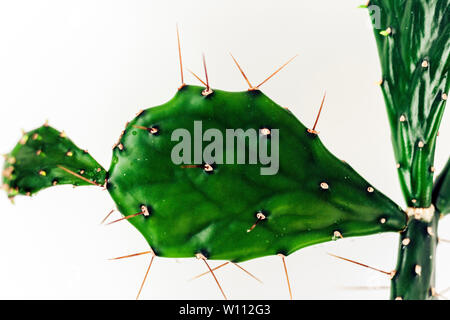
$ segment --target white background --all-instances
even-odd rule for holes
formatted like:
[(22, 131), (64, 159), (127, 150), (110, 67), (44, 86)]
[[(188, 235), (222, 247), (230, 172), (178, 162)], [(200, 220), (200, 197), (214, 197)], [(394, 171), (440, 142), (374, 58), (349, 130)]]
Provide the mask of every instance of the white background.
[[(376, 84), (381, 77), (376, 48), (366, 10), (356, 8), (363, 0), (341, 1), (330, 0), (302, 1), (234, 1), (111, 1), (38, 1), (0, 1), (0, 152), (7, 153), (21, 137), (20, 128), (31, 130), (49, 119), (51, 125), (66, 132), (81, 148), (86, 148), (105, 168), (109, 167), (111, 148), (127, 121), (140, 109), (163, 103), (173, 96), (179, 83), (175, 25), (180, 25), (185, 65), (201, 74), (201, 53), (206, 52), (211, 85), (225, 90), (245, 90), (246, 86), (228, 54), (230, 50), (238, 59), (253, 82), (259, 82), (297, 52), (300, 56), (276, 77), (263, 86), (263, 91), (280, 104), (290, 108), (303, 123), (311, 127), (324, 91), (328, 94), (325, 108), (318, 126), (325, 145), (335, 154), (348, 162), (369, 181), (399, 204), (404, 205), (397, 179), (386, 113), (380, 89)], [(78, 298), (134, 299), (148, 263), (148, 256), (118, 261), (107, 261), (112, 257), (147, 250), (146, 243), (139, 233), (126, 222), (107, 227), (98, 224), (114, 205), (108, 194), (95, 188), (76, 188), (66, 186), (45, 190), (32, 199), (18, 197), (13, 207), (4, 195), (0, 197), (0, 298)], [(304, 249), (287, 258), (294, 296), (298, 299), (384, 299), (389, 297), (389, 289), (357, 290), (353, 287), (382, 287), (390, 285), (387, 276), (326, 256), (329, 251), (390, 271), (394, 268), (397, 250), (397, 233), (374, 236), (341, 240)], [(189, 278), (206, 270), (203, 263), (193, 259), (168, 259), (156, 258), (142, 296), (146, 299), (221, 299), (220, 293), (210, 276), (189, 283)], [(242, 265), (265, 281), (262, 286), (233, 266), (228, 266), (216, 273), (225, 291), (231, 299), (284, 299), (289, 298), (280, 258), (275, 256), (250, 261)], [(438, 256), (438, 291), (450, 286), (450, 244), (441, 244)], [(438, 142), (435, 167), (440, 172), (449, 154), (450, 133), (448, 111), (444, 118)], [(440, 236), (450, 238), (450, 223), (448, 217), (440, 223)], [(198, 82), (186, 74), (189, 83)]]

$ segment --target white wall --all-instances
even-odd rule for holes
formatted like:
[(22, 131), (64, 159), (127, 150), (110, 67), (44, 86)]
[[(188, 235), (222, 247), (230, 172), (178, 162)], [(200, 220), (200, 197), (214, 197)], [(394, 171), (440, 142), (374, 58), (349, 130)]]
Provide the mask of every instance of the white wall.
[[(179, 84), (175, 24), (180, 23), (184, 61), (189, 68), (201, 73), (201, 52), (206, 53), (210, 78), (213, 87), (229, 90), (243, 90), (247, 87), (227, 53), (232, 50), (254, 82), (259, 82), (296, 52), (300, 57), (263, 87), (264, 92), (280, 104), (289, 107), (304, 124), (312, 125), (324, 90), (328, 93), (325, 109), (319, 123), (321, 138), (331, 151), (348, 162), (370, 182), (403, 206), (390, 140), (390, 135), (381, 92), (376, 83), (381, 77), (375, 44), (366, 10), (356, 8), (364, 0), (269, 1), (265, 0), (229, 1), (111, 1), (55, 1), (2, 1), (0, 5), (0, 152), (7, 153), (20, 137), (20, 128), (31, 130), (48, 119), (51, 125), (64, 130), (80, 147), (87, 148), (95, 158), (108, 168), (113, 145), (124, 125), (141, 108), (161, 104), (171, 98)], [(87, 188), (61, 187), (44, 191), (32, 199), (18, 198), (14, 207), (4, 196), (0, 196), (0, 298), (83, 298), (134, 299), (146, 269), (149, 256), (113, 262), (106, 258), (147, 250), (146, 242), (131, 225), (124, 223), (107, 227), (99, 226), (99, 222), (114, 205), (106, 192)], [(354, 286), (389, 286), (389, 281), (384, 275), (331, 258), (325, 252), (332, 252), (387, 270), (394, 269), (397, 247), (397, 234), (385, 234), (360, 238), (346, 239), (301, 250), (287, 259), (294, 295), (298, 299), (383, 299), (389, 296), (388, 290), (350, 290)], [(204, 271), (205, 266), (197, 260), (156, 259), (142, 297), (148, 299), (221, 299), (220, 293), (210, 276), (190, 283), (187, 279)], [(265, 281), (263, 286), (230, 265), (217, 273), (228, 296), (234, 299), (286, 299), (288, 294), (280, 258), (270, 257), (247, 262), (243, 265)], [(441, 244), (438, 257), (438, 291), (450, 286), (450, 244)], [(442, 168), (449, 154), (450, 134), (448, 111), (443, 120), (436, 157), (437, 172)], [(448, 218), (441, 222), (441, 235), (450, 239), (450, 223)], [(191, 83), (197, 82), (186, 74)]]

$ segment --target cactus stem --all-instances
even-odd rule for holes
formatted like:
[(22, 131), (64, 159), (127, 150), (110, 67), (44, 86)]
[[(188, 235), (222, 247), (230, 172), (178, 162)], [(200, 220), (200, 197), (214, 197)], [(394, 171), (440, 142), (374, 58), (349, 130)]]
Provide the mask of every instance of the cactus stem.
[(230, 51), (230, 54), (236, 65), (244, 78), (247, 83), (249, 87), (249, 91), (257, 90), (257, 88), (253, 87), (253, 86), (248, 79), (241, 67), (237, 61), (231, 53)]
[(292, 61), (299, 55), (297, 53), (295, 56), (290, 59), (286, 62), (274, 72), (268, 77), (258, 85), (254, 88), (256, 89), (259, 89), (260, 87), (274, 76), (279, 72)]
[(154, 259), (155, 257), (155, 255), (153, 254), (150, 261), (149, 265), (147, 269), (143, 280), (138, 293), (136, 299), (137, 301), (139, 298), (141, 293), (147, 278), (151, 267)]
[(221, 292), (225, 300), (228, 300), (221, 286), (214, 273), (214, 272), (209, 265), (206, 260), (207, 260), (205, 256), (201, 253), (198, 253), (195, 255), (197, 259), (202, 260), (203, 260), (213, 277)]
[[(102, 187), (101, 185), (82, 176), (81, 175), (74, 172), (60, 165), (57, 165), (57, 167), (74, 176), (82, 180), (96, 186)], [(41, 171), (43, 171), (42, 169)], [(41, 175), (43, 175), (42, 173)]]
[(328, 253), (328, 255), (345, 261), (350, 262), (357, 265), (373, 270), (387, 275), (391, 277), (391, 278), (395, 275), (396, 271), (395, 270), (390, 272), (379, 269), (362, 263), (346, 258), (330, 253)]
[(177, 89), (179, 90), (183, 88), (185, 86), (184, 77), (183, 67), (181, 49), (180, 38), (178, 25), (176, 26), (177, 38), (178, 50), (179, 60), (181, 79), (181, 86)]
[(145, 215), (144, 211), (140, 211), (142, 212), (138, 212), (138, 213), (127, 216), (121, 218), (108, 223), (105, 225), (110, 225), (114, 223), (119, 222), (121, 221), (130, 219), (140, 215), (144, 215), (145, 217)]
[(262, 212), (258, 212), (256, 215), (257, 220), (256, 221), (251, 227), (251, 228), (247, 230), (247, 232), (251, 232), (257, 225), (259, 222), (266, 219), (266, 217)]
[(315, 130), (323, 107), (326, 96), (326, 91), (325, 91), (323, 96), (321, 104), (314, 124), (312, 129), (308, 129), (307, 131), (312, 134), (316, 134), (315, 135), (319, 134), (319, 132)]
[[(421, 220), (426, 222), (430, 222), (432, 219), (435, 212), (435, 208), (432, 204), (431, 206), (427, 208), (407, 207), (405, 211), (408, 216), (408, 217), (412, 217), (417, 220)], [(417, 201), (412, 201), (416, 199), (412, 199), (411, 202), (415, 203)]]
[(288, 287), (290, 298), (290, 300), (293, 300), (292, 292), (289, 277), (287, 267), (285, 259), (286, 258), (284, 254), (279, 253), (278, 256), (280, 256), (282, 260), (284, 270)]

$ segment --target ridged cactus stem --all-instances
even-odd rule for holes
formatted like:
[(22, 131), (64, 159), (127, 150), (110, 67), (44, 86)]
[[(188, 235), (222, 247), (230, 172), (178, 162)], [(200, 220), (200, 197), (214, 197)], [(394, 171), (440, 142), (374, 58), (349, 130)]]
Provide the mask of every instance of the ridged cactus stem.
[(392, 280), (391, 299), (431, 299), (436, 296), (434, 288), (435, 270), (435, 256), (437, 241), (437, 228), (440, 215), (449, 212), (435, 200), (440, 199), (441, 203), (446, 203), (448, 198), (441, 189), (442, 183), (436, 184), (433, 191), (434, 156), (438, 131), (444, 112), (450, 83), (448, 78), (450, 45), (450, 26), (448, 22), (449, 10), (448, 0), (370, 0), (367, 6), (372, 18), (380, 58), (382, 75), (381, 88), (383, 93), (391, 129), (393, 145), (401, 187), (406, 201), (409, 220), (405, 229), (401, 232), (396, 273)]
[(409, 221), (406, 230), (401, 233), (396, 273), (392, 280), (391, 293), (391, 298), (399, 300), (420, 300), (436, 298), (435, 283), (435, 273), (436, 249), (438, 240), (437, 235), (437, 229), (439, 217), (439, 213), (435, 212), (432, 218), (429, 222), (412, 218)]

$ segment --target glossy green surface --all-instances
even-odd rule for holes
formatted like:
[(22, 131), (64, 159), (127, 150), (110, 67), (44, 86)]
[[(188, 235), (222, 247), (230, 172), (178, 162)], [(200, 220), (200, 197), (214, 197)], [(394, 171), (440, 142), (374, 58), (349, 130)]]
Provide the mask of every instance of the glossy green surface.
[[(437, 133), (443, 116), (449, 89), (450, 17), (449, 0), (371, 0), (369, 10), (379, 16), (373, 16), (374, 28), (381, 63), (382, 75), (382, 89), (390, 122), (393, 144), (401, 186), (407, 205), (411, 207), (428, 208), (432, 203), (433, 174), (434, 170), (433, 164)], [(392, 282), (391, 298), (424, 299), (433, 298), (431, 289), (434, 285), (434, 275), (436, 238), (425, 231), (429, 226), (432, 234), (436, 235), (438, 219), (437, 214), (430, 224), (423, 221), (410, 220), (407, 228), (401, 235), (398, 261), (396, 269), (397, 273)], [(419, 275), (412, 269), (414, 265), (420, 265), (423, 272)], [(406, 238), (410, 239), (412, 245), (404, 246), (401, 242)]]
[(106, 171), (86, 152), (80, 149), (62, 133), (48, 126), (45, 125), (37, 129), (24, 134), (21, 140), (9, 155), (7, 155), (3, 172), (3, 187), (11, 198), (17, 195), (32, 195), (40, 190), (54, 185), (71, 184), (76, 186), (89, 185), (92, 184), (71, 174), (59, 167), (61, 166), (92, 181), (102, 185), (105, 183)]
[(398, 255), (397, 270), (396, 274), (392, 280), (391, 293), (392, 299), (399, 298), (406, 300), (417, 300), (434, 299), (436, 256), (436, 249), (438, 241), (437, 232), (439, 213), (436, 211), (435, 216), (431, 222), (427, 222), (414, 219), (409, 219), (407, 229), (401, 233)]
[[(399, 167), (398, 171), (403, 192), (408, 205), (414, 207), (428, 207), (431, 203), (433, 176), (432, 170), (437, 133), (444, 111), (450, 82), (448, 77), (450, 46), (450, 13), (448, 0), (373, 0), (369, 3), (380, 8), (380, 29), (374, 29), (381, 63), (383, 81), (381, 86), (384, 96), (391, 127), (393, 147)], [(390, 34), (384, 35), (380, 34), (381, 30), (390, 30)]]
[[(316, 135), (308, 133), (306, 128), (287, 110), (279, 106), (259, 91), (231, 93), (217, 90), (210, 96), (204, 97), (201, 93), (204, 88), (188, 86), (180, 90), (173, 99), (164, 105), (147, 110), (129, 123), (120, 141), (120, 146), (114, 149), (108, 188), (119, 210), (126, 216), (140, 212), (141, 205), (147, 206), (151, 214), (147, 217), (141, 215), (127, 220), (139, 230), (159, 256), (170, 257), (191, 257), (200, 252), (210, 259), (219, 259), (239, 261), (280, 253), (287, 255), (303, 247), (337, 238), (334, 231), (339, 231), (344, 237), (370, 234), (386, 231), (398, 231), (404, 229), (406, 217), (402, 210), (356, 173), (349, 165), (333, 156), (323, 145)], [(182, 127), (193, 133), (194, 121), (202, 121), (203, 129), (216, 128), (223, 132), (227, 129), (279, 129), (280, 167), (277, 175), (260, 175), (260, 164), (217, 164), (211, 174), (200, 168), (184, 168), (171, 162), (171, 150), (178, 141), (171, 141), (172, 131)], [(260, 210), (267, 216), (250, 232), (246, 232), (256, 221), (256, 215)], [(156, 135), (135, 126), (148, 128), (156, 127), (160, 130)], [(323, 182), (327, 183), (328, 189), (320, 188)]]

